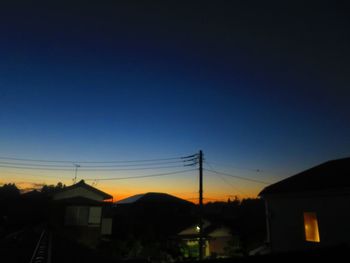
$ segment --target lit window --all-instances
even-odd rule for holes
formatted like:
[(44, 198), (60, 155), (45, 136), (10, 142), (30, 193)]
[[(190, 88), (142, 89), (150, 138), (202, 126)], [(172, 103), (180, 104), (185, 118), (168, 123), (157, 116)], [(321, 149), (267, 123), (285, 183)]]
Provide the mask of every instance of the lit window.
[(312, 212), (304, 212), (304, 219), (305, 237), (306, 241), (315, 242), (320, 242), (320, 239), (318, 225), (317, 217), (316, 213)]

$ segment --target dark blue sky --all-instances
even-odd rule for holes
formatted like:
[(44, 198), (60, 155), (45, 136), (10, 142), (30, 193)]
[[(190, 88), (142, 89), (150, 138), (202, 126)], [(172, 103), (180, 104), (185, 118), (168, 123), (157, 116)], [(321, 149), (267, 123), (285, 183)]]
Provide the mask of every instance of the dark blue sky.
[(13, 2), (0, 8), (0, 152), (2, 156), (46, 159), (93, 160), (135, 159), (179, 155), (204, 150), (208, 160), (228, 165), (262, 169), (283, 177), (328, 159), (349, 156), (350, 142), (350, 123), (349, 10), (341, 1), (320, 1), (307, 3), (294, 1), (273, 4), (245, 1), (231, 3), (216, 1), (199, 1), (188, 4), (164, 3), (113, 4), (109, 1), (102, 4), (94, 5), (85, 3), (65, 4), (61, 2), (47, 6)]

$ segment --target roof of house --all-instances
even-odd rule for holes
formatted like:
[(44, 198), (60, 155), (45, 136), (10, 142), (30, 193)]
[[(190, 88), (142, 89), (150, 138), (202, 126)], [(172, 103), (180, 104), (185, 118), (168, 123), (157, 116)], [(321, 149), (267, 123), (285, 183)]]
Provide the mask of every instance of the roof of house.
[(82, 180), (77, 183), (67, 187), (63, 188), (60, 192), (70, 190), (77, 188), (82, 187), (101, 196), (102, 196), (104, 200), (113, 198), (112, 197), (112, 196), (98, 189), (87, 184), (86, 184), (84, 180)]
[[(203, 235), (207, 237), (211, 237), (215, 238), (222, 237), (230, 237), (232, 236), (229, 228), (223, 225), (221, 225), (213, 224), (206, 220), (203, 220)], [(184, 229), (176, 235), (182, 238), (196, 238), (200, 235), (199, 231), (199, 227), (198, 224), (194, 224)]]
[(192, 204), (194, 203), (192, 203), (183, 199), (164, 193), (163, 193), (147, 192), (149, 193), (139, 194), (135, 195), (121, 200), (115, 203), (118, 205), (119, 204), (135, 204), (156, 203), (175, 203)]
[(67, 205), (83, 205), (81, 206), (88, 205), (101, 206), (105, 204), (106, 204), (106, 202), (93, 200), (88, 198), (82, 197), (78, 196), (80, 197), (74, 197), (57, 200), (58, 203), (62, 203)]
[[(193, 224), (186, 228), (181, 230), (177, 235), (182, 236), (198, 236), (199, 234), (199, 225), (197, 224)], [(208, 227), (212, 225), (209, 221), (205, 220), (203, 220), (203, 230), (207, 230)]]
[(273, 194), (300, 193), (305, 192), (313, 192), (323, 190), (331, 190), (349, 188), (350, 186), (350, 158), (344, 158), (342, 159), (332, 160), (324, 163), (290, 177), (266, 187), (261, 191), (259, 195), (262, 196)]

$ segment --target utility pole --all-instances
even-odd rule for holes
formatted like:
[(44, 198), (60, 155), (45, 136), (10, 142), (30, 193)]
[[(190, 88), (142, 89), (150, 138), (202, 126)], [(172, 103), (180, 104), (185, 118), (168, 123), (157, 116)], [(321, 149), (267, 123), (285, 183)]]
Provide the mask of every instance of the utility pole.
[(203, 250), (204, 246), (203, 239), (203, 154), (201, 149), (199, 152), (199, 260), (202, 261), (203, 259)]

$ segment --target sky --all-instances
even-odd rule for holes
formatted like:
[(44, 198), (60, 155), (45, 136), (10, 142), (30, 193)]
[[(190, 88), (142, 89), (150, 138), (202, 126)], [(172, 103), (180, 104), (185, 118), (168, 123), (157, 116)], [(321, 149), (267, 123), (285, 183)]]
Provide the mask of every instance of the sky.
[[(98, 3), (54, 1), (48, 4), (13, 1), (2, 1), (0, 11), (0, 157), (7, 158), (70, 161), (68, 171), (35, 169), (51, 163), (0, 159), (0, 183), (14, 182), (23, 188), (38, 187), (44, 184), (54, 184), (60, 181), (70, 185), (74, 176), (74, 163), (81, 165), (77, 173), (77, 180), (137, 176), (176, 172), (197, 167), (186, 167), (180, 162), (168, 168), (113, 171), (84, 171), (83, 161), (101, 162), (172, 158), (191, 155), (203, 149), (206, 169), (222, 172), (227, 175), (204, 171), (204, 195), (207, 200), (226, 200), (231, 196), (254, 197), (269, 183), (275, 182), (328, 160), (349, 156), (350, 142), (350, 88), (350, 53), (349, 8), (344, 1), (275, 1), (168, 1), (102, 1)], [(116, 200), (135, 194), (152, 191), (169, 193), (195, 201), (198, 191), (198, 170), (166, 176), (126, 180), (95, 181), (96, 186), (114, 195)], [(32, 164), (32, 168), (10, 168), (8, 162), (15, 166), (29, 167), (22, 164)], [(242, 177), (248, 180), (235, 178), (226, 174)], [(249, 180), (262, 180), (265, 184)]]

